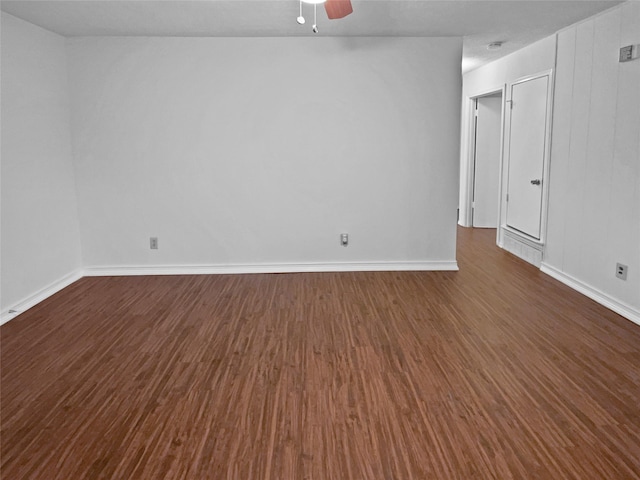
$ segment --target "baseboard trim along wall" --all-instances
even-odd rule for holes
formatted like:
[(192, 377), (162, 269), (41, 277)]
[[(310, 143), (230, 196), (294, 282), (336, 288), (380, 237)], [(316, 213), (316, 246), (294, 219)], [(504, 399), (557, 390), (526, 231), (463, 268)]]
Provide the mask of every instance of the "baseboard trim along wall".
[[(83, 270), (76, 270), (5, 310), (0, 313), (0, 326), (85, 276), (120, 276), (228, 274), (275, 273), (332, 272), (377, 271), (458, 271), (458, 266), (456, 261), (442, 262), (337, 263), (333, 264), (279, 264), (257, 265), (220, 265), (200, 266), (196, 265), (186, 266), (150, 266), (88, 267)], [(640, 325), (640, 311), (610, 296), (547, 264), (542, 263), (541, 271), (635, 323)]]
[(277, 273), (330, 272), (375, 271), (458, 271), (457, 261), (443, 261), (441, 262), (404, 262), (360, 263), (339, 263), (281, 264), (235, 265), (182, 265), (160, 266), (95, 266), (75, 271), (35, 293), (0, 313), (0, 326), (12, 319), (85, 276), (131, 276), (154, 275), (191, 275), (224, 274)]
[(202, 265), (178, 265), (156, 266), (98, 266), (86, 267), (84, 272), (85, 276), (124, 276), (147, 275), (188, 275), (211, 274), (235, 274), (328, 272), (381, 271), (458, 271), (457, 261), (443, 261), (441, 262), (397, 262), (365, 263), (320, 263), (298, 264), (270, 264)]
[(0, 326), (27, 310), (33, 307), (63, 289), (80, 279), (84, 276), (82, 270), (77, 270), (52, 283), (10, 307), (0, 313)]
[(624, 303), (589, 285), (584, 283), (577, 279), (543, 262), (541, 266), (541, 271), (590, 298), (600, 304), (624, 317), (640, 326), (640, 311), (631, 306)]

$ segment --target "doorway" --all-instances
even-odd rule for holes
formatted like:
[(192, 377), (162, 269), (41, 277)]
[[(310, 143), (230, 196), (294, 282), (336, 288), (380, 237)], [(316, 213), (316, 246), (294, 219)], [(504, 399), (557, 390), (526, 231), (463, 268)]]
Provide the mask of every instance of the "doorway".
[(471, 226), (475, 228), (497, 228), (499, 221), (500, 195), (500, 171), (502, 147), (503, 113), (503, 92), (500, 90), (470, 99), (473, 105), (472, 113), (473, 118), (472, 158), (470, 163), (471, 185), (470, 200)]

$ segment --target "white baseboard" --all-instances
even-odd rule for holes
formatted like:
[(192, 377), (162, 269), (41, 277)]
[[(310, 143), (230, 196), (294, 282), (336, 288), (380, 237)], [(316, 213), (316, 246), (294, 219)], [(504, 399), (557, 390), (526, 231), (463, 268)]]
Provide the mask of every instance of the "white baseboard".
[(290, 264), (234, 265), (182, 265), (160, 266), (95, 266), (76, 271), (53, 283), (4, 311), (0, 315), (0, 325), (10, 320), (76, 281), (85, 276), (122, 276), (223, 274), (276, 273), (327, 272), (378, 271), (458, 271), (457, 261), (444, 261), (442, 262), (398, 262), (366, 263), (326, 263)]
[(187, 275), (210, 274), (241, 274), (264, 273), (291, 273), (314, 272), (342, 272), (365, 271), (458, 271), (457, 261), (443, 261), (441, 262), (393, 262), (371, 263), (319, 263), (297, 264), (258, 264), (212, 265), (176, 265), (154, 266), (91, 266), (84, 269), (85, 276), (125, 276), (148, 275)]
[(8, 308), (0, 313), (0, 326), (41, 302), (54, 294), (70, 285), (83, 277), (83, 270), (77, 270), (50, 284), (32, 295), (22, 300), (16, 304)]
[(581, 293), (622, 316), (635, 323), (640, 325), (640, 311), (633, 307), (612, 297), (605, 293), (543, 262), (541, 266), (541, 271)]

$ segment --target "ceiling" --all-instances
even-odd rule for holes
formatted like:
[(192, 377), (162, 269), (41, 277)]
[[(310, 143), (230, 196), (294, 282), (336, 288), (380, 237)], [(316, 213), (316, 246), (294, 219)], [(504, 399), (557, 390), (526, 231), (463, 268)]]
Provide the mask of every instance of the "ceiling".
[[(3, 11), (64, 36), (228, 36), (237, 37), (294, 36), (463, 36), (463, 71), (469, 70), (519, 49), (537, 40), (552, 34), (565, 27), (621, 3), (621, 0), (352, 0), (354, 14), (342, 19), (329, 21), (321, 5), (318, 10), (318, 35), (311, 31), (313, 6), (304, 4), (305, 25), (301, 26), (296, 21), (299, 11), (299, 0), (22, 0), (1, 0), (0, 7)], [(497, 41), (505, 42), (500, 50), (487, 51), (487, 44)]]

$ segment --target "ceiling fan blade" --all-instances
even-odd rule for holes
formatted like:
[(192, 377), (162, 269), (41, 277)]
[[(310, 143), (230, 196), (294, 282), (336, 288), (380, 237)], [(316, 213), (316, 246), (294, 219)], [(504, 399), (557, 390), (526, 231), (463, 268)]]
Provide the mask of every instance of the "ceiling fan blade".
[(342, 18), (352, 13), (353, 9), (350, 0), (325, 0), (325, 6), (326, 12), (329, 19), (337, 19)]

